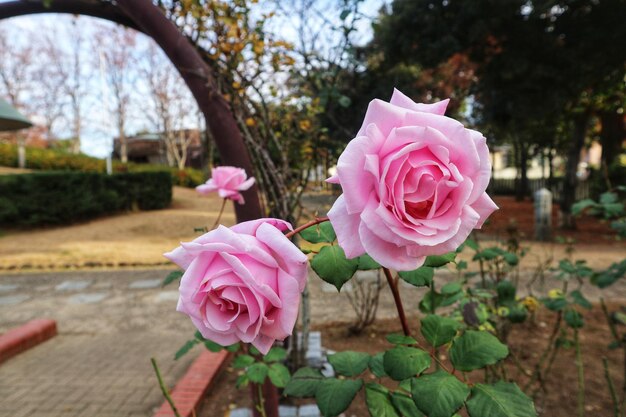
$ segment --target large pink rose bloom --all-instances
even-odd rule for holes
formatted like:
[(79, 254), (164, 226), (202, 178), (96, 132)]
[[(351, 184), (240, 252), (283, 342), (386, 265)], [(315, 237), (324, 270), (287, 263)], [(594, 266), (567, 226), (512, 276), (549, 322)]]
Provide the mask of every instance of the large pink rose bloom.
[(396, 89), (389, 103), (376, 99), (370, 103), (363, 124), (356, 137), (349, 144), (338, 160), (337, 173), (327, 181), (342, 185), (343, 193), (337, 200), (328, 214), (337, 235), (339, 244), (350, 259), (366, 252), (381, 265), (401, 271), (415, 269), (423, 264), (426, 256), (443, 254), (454, 250), (463, 243), (474, 228), (480, 228), (486, 219), (497, 207), (485, 192), (490, 178), (491, 168), (486, 140), (479, 132), (467, 129), (459, 122), (444, 116), (449, 99), (433, 104), (416, 103)]
[(298, 314), (300, 299), (307, 277), (307, 258), (282, 232), (292, 229), (289, 223), (275, 219), (261, 219), (238, 224), (230, 228), (220, 226), (189, 243), (185, 243), (165, 256), (186, 270), (180, 281), (180, 294), (177, 310), (190, 316), (193, 323), (205, 338), (223, 345), (229, 345), (240, 341), (253, 344), (261, 353), (266, 354), (276, 340), (282, 340), (292, 333)]
[(212, 169), (211, 177), (206, 183), (196, 187), (197, 192), (203, 195), (217, 191), (220, 197), (236, 201), (240, 204), (244, 204), (244, 199), (240, 192), (248, 189), (256, 182), (254, 177), (248, 178), (244, 169), (230, 166), (220, 166)]

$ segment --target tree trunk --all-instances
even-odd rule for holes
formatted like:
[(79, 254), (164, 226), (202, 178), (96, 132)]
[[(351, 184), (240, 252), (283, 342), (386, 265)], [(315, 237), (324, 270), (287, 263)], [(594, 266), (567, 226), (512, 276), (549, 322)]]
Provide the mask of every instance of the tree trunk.
[(601, 125), (600, 139), (602, 147), (602, 165), (608, 168), (613, 164), (617, 157), (622, 151), (622, 143), (626, 135), (624, 123), (624, 115), (613, 111), (612, 112), (604, 111), (599, 114)]
[(520, 140), (517, 145), (518, 156), (517, 160), (519, 165), (518, 164), (519, 173), (518, 182), (516, 188), (516, 201), (522, 201), (528, 194), (528, 178), (527, 174), (528, 152), (528, 145)]
[(560, 203), (561, 213), (561, 227), (565, 229), (576, 229), (575, 221), (571, 212), (571, 208), (575, 201), (577, 184), (578, 184), (577, 171), (580, 160), (580, 153), (584, 145), (589, 117), (587, 112), (574, 116), (572, 134), (567, 153), (566, 171), (565, 173), (562, 198)]

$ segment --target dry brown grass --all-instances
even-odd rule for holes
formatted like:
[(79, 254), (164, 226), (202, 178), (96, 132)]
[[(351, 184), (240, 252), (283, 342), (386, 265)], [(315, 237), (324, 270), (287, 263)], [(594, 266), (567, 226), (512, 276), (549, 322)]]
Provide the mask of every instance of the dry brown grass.
[[(165, 210), (127, 213), (95, 220), (71, 226), (29, 231), (13, 231), (5, 233), (0, 239), (0, 269), (44, 268), (50, 269), (89, 264), (97, 264), (105, 266), (144, 265), (158, 264), (166, 261), (161, 254), (174, 248), (182, 241), (188, 241), (199, 235), (193, 231), (195, 227), (211, 226), (216, 219), (222, 201), (217, 196), (199, 197), (194, 190), (175, 187), (172, 207)], [(222, 217), (222, 224), (231, 225), (235, 222), (233, 205), (229, 203)]]

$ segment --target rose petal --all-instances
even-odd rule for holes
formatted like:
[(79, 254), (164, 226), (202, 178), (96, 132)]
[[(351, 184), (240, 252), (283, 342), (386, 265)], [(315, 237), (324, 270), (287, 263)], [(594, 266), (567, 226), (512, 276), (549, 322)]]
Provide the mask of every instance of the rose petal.
[(480, 218), (477, 223), (475, 227), (477, 228), (481, 228), (486, 219), (496, 210), (498, 210), (498, 207), (486, 193), (482, 193), (475, 202), (471, 204), (471, 207), (478, 213)]
[(346, 206), (344, 196), (340, 195), (327, 214), (336, 233), (339, 244), (344, 251), (347, 258), (351, 259), (364, 254), (365, 250), (361, 244), (360, 240), (354, 237), (358, 236), (358, 231), (360, 222), (360, 218), (358, 214), (348, 214)]
[(431, 113), (441, 115), (445, 114), (446, 109), (450, 99), (446, 99), (435, 103), (429, 104), (417, 103), (408, 97), (398, 90), (394, 88), (394, 90), (390, 102), (391, 104), (411, 110), (416, 111)]
[(365, 223), (361, 223), (359, 227), (359, 237), (367, 253), (382, 266), (400, 271), (408, 271), (416, 269), (423, 264), (425, 258), (412, 257), (408, 256), (405, 248), (397, 246), (381, 239), (372, 232)]
[[(280, 231), (270, 224), (262, 224), (257, 230), (256, 235), (259, 241), (263, 242), (269, 248), (275, 252), (276, 256), (279, 260), (281, 268), (291, 275), (295, 279), (301, 292), (304, 288), (308, 274), (307, 268), (308, 262), (307, 256), (299, 249)], [(281, 271), (279, 271), (279, 281)]]

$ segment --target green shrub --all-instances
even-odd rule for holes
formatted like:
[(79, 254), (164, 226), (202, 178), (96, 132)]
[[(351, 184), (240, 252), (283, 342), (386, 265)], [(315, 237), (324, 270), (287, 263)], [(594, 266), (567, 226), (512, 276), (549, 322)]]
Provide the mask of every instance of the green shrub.
[(64, 172), (44, 172), (40, 173), (0, 176), (0, 226), (29, 226), (66, 224), (135, 208), (146, 210), (161, 209), (170, 205), (172, 197), (172, 185), (171, 176), (166, 172), (129, 173), (109, 175), (98, 173)]
[[(35, 170), (56, 171), (71, 171), (104, 173), (106, 169), (106, 162), (100, 159), (81, 154), (77, 155), (68, 153), (61, 150), (26, 147), (26, 158), (27, 168)], [(179, 169), (162, 165), (129, 163), (125, 165), (118, 161), (113, 161), (113, 171), (117, 173), (136, 172), (166, 172), (172, 177), (172, 184), (187, 187), (195, 187), (205, 181), (205, 175), (199, 170), (191, 168)], [(17, 146), (9, 144), (0, 144), (0, 166), (18, 167), (17, 155)]]

